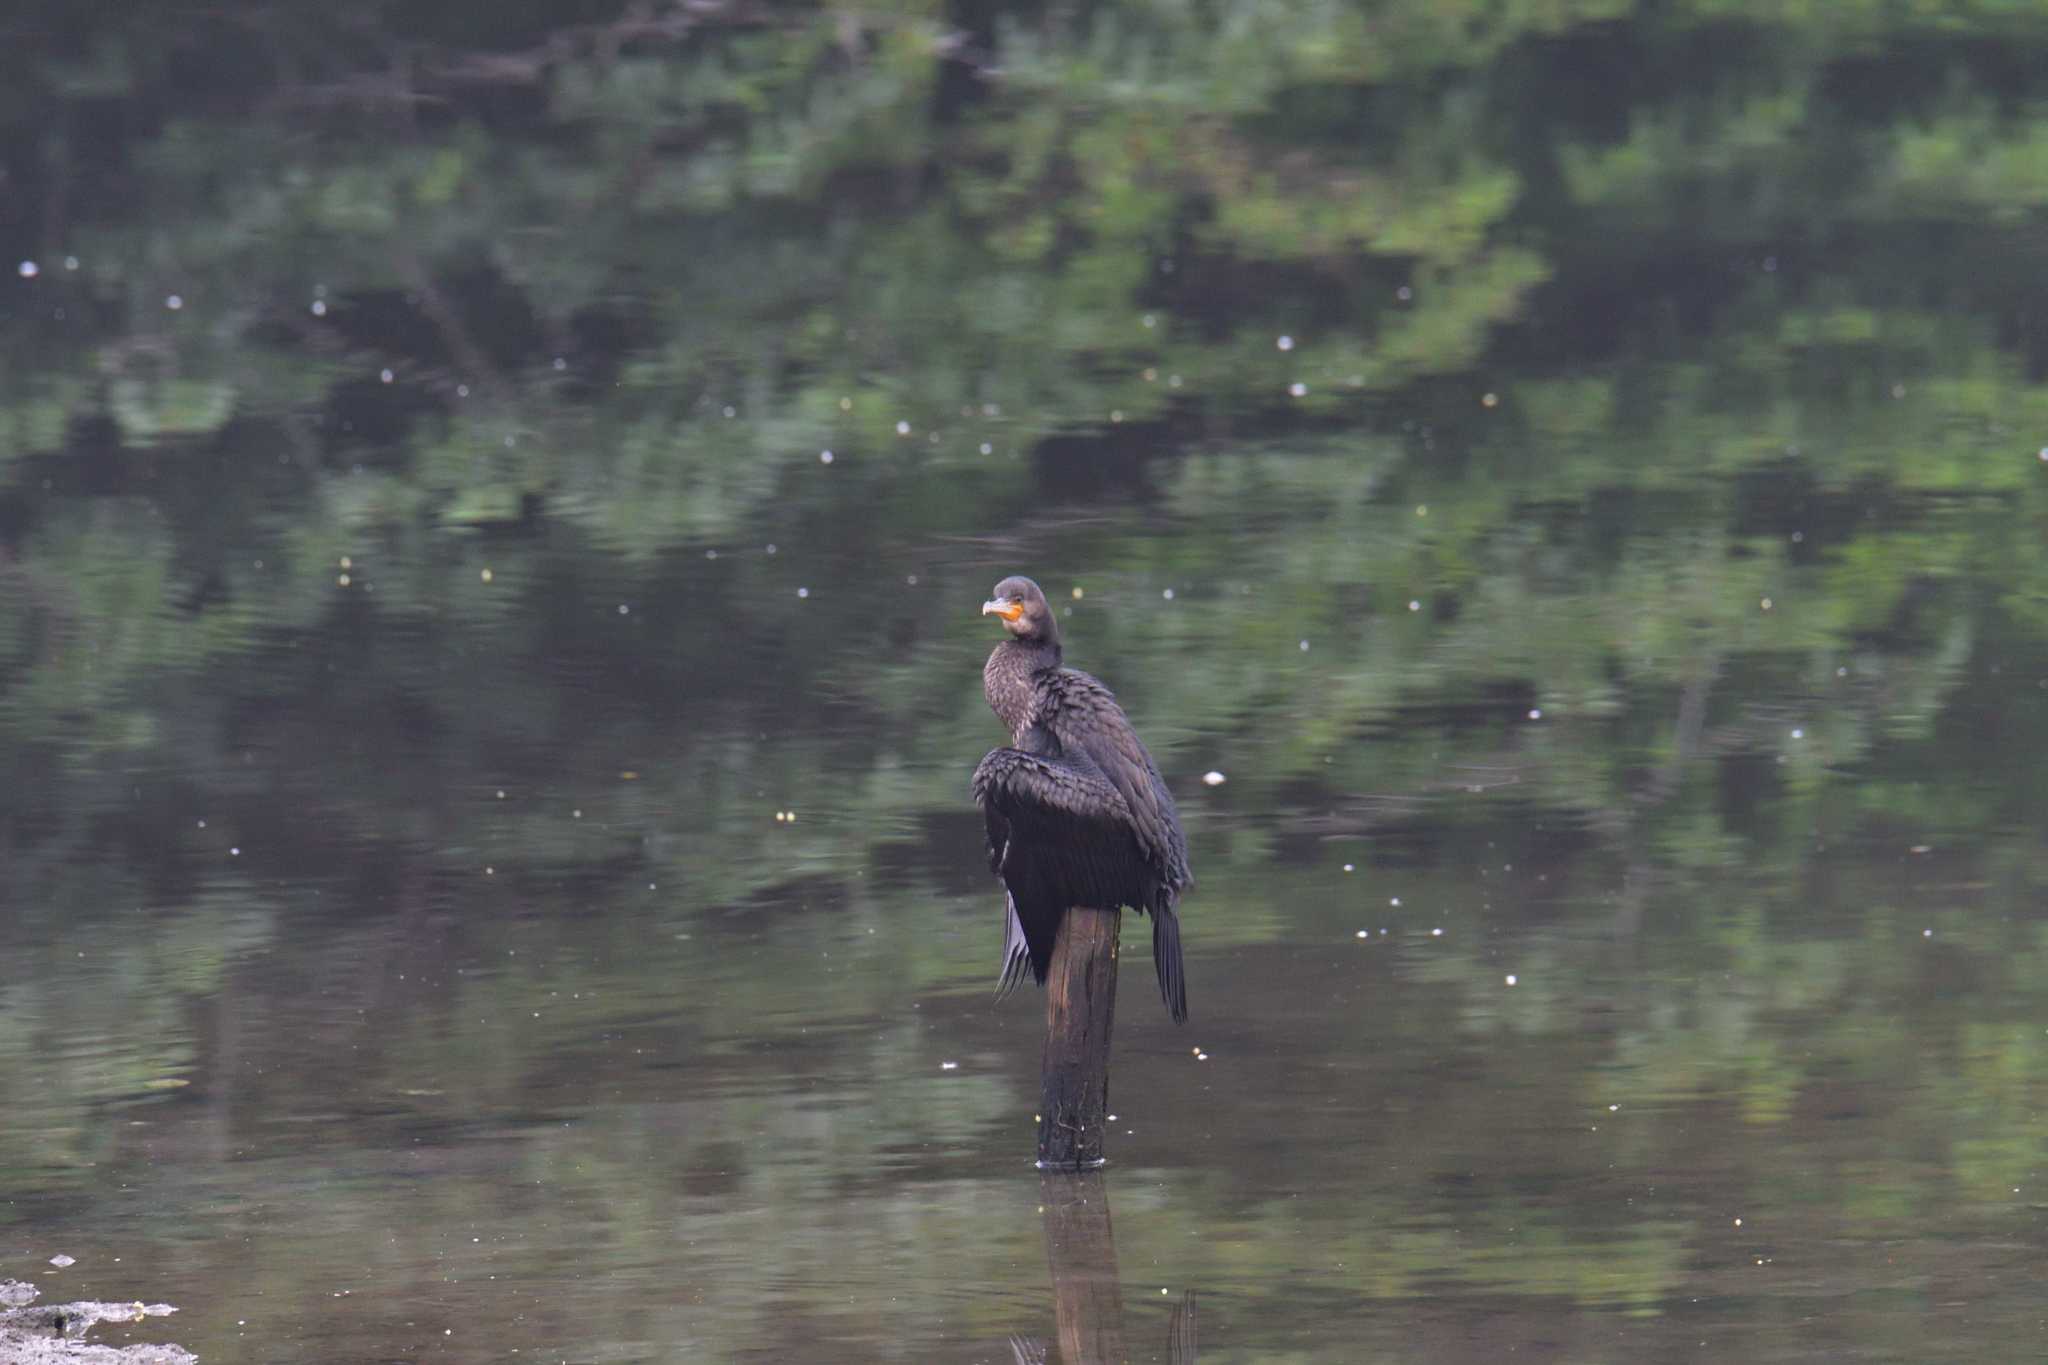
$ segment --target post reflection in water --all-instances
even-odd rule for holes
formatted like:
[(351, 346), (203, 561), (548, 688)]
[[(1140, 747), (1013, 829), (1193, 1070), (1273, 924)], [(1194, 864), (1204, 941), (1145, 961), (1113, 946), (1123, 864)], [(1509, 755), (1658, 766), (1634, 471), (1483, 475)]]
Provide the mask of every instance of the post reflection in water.
[[(1124, 1329), (1122, 1300), (1107, 1187), (1101, 1171), (1082, 1172), (1046, 1172), (1041, 1175), (1041, 1211), (1054, 1296), (1060, 1358), (1067, 1365), (1094, 1365), (1131, 1360)], [(1197, 1358), (1195, 1294), (1188, 1290), (1171, 1310), (1164, 1352), (1156, 1357), (1177, 1365), (1191, 1365)], [(1017, 1365), (1038, 1365), (1051, 1359), (1043, 1340), (1013, 1335), (1009, 1342)]]

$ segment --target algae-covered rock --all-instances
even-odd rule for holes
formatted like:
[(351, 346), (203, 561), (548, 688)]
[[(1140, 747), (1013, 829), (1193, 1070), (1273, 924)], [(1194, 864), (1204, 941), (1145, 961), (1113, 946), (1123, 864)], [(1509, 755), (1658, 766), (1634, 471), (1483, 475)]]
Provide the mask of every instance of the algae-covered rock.
[(172, 1305), (83, 1301), (54, 1305), (33, 1306), (39, 1291), (26, 1281), (0, 1280), (0, 1360), (10, 1365), (196, 1365), (197, 1357), (177, 1346), (153, 1344), (112, 1347), (88, 1343), (82, 1339), (99, 1322), (128, 1322), (175, 1313)]

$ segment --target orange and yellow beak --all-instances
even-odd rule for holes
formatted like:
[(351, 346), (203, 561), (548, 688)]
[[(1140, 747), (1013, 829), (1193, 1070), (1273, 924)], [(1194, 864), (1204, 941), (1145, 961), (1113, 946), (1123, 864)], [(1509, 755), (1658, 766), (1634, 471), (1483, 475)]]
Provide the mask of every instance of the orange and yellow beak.
[(996, 614), (1006, 621), (1013, 622), (1021, 618), (1024, 612), (1024, 606), (1021, 600), (1013, 599), (996, 598), (985, 602), (980, 609), (982, 614)]

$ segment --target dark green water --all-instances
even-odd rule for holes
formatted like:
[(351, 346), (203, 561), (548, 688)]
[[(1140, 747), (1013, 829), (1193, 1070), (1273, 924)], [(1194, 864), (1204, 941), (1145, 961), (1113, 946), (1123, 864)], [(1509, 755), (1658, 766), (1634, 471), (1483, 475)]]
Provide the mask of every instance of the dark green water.
[[(208, 1361), (993, 1361), (1055, 1342), (1081, 1251), (1134, 1359), (1168, 1360), (1169, 1312), (1195, 1293), (1202, 1361), (2010, 1360), (2048, 1355), (2048, 33), (2028, 8), (1675, 4), (1079, 5), (1040, 10), (263, 3), (209, 12), (28, 0), (0, 59), (0, 1271), (58, 1298), (169, 1300), (180, 1315), (98, 1340), (176, 1340)], [(1117, 1026), (1107, 1248), (1032, 1171), (1040, 1002), (989, 1003), (1002, 927), (966, 777), (1002, 734), (980, 698), (981, 599), (1004, 573), (1032, 573), (1061, 605), (1069, 659), (1115, 687), (1179, 797), (1199, 883), (1183, 907), (1192, 1020), (1175, 1029), (1134, 955)]]

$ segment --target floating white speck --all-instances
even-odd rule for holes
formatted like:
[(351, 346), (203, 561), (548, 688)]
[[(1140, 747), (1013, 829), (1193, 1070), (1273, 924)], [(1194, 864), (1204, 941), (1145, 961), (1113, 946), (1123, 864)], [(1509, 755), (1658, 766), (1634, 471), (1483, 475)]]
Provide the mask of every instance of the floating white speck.
[[(22, 260), (18, 267), (18, 273), (22, 279), (33, 279), (39, 275), (40, 269), (37, 263), (32, 260)], [(2044, 457), (2048, 457), (2048, 452), (2044, 452)]]
[(315, 299), (310, 305), (310, 312), (317, 317), (324, 317), (327, 311), (327, 306), (325, 301), (321, 299)]
[(630, 610), (628, 604), (620, 603), (617, 608), (617, 614), (624, 616), (629, 614)]
[(1342, 865), (1342, 870), (1346, 873), (1350, 873), (1354, 871), (1354, 864), (1350, 863), (1346, 863)]
[(1195, 1059), (1199, 1062), (1205, 1062), (1210, 1059), (1210, 1055), (1205, 1052), (1198, 1052)]
[(1804, 735), (1803, 728), (1794, 728), (1790, 733), (1790, 737), (1796, 740), (1803, 739)]
[(1428, 514), (1428, 508), (1426, 504), (1418, 505), (1416, 509), (1416, 515), (1420, 518), (1425, 518)]
[(1931, 927), (1923, 929), (1923, 938), (1931, 938), (1933, 931)]
[(230, 847), (230, 856), (239, 857), (241, 853), (239, 846)]
[(1411, 287), (1404, 285), (1397, 288), (1396, 293), (1396, 298), (1404, 303), (1413, 299), (1413, 291)]
[(766, 554), (772, 556), (778, 552), (778, 548), (776, 544), (771, 542), (764, 547)]
[(1516, 974), (1509, 973), (1504, 978), (1504, 984), (1510, 988), (1518, 984), (1518, 978)]
[(1733, 1218), (1733, 1225), (1737, 1227), (1742, 1226), (1744, 1220), (1740, 1217)]
[(493, 582), (494, 577), (493, 570), (488, 567), (480, 569), (480, 581), (487, 583)]
[(572, 818), (581, 819), (583, 815), (582, 809), (572, 809)]
[(567, 366), (565, 358), (558, 356), (553, 359), (552, 364), (552, 368), (557, 371), (565, 371)]
[(1308, 386), (1303, 382), (1297, 381), (1289, 385), (1289, 394), (1296, 398), (1305, 397), (1309, 391)]
[(380, 370), (379, 378), (381, 383), (390, 384), (394, 382), (395, 376), (394, 372), (389, 368), (384, 368)]
[(1169, 601), (1174, 600), (1175, 596), (1175, 590), (1169, 587), (1163, 590), (1162, 595), (1163, 599)]
[(75, 1259), (67, 1254), (59, 1253), (49, 1259), (49, 1264), (58, 1268), (68, 1267), (76, 1263)]
[(1527, 714), (1528, 719), (1532, 721), (1540, 720), (1543, 714), (1540, 708), (1532, 708)]
[(468, 385), (465, 383), (457, 385), (457, 396), (464, 399), (470, 395), (470, 389)]
[(1210, 770), (1204, 774), (1202, 779), (1205, 784), (1213, 787), (1223, 785), (1227, 780), (1226, 775), (1219, 770)]
[(2038, 453), (2038, 458), (2044, 462), (2048, 462), (2048, 446), (2044, 446)]
[(819, 459), (822, 464), (830, 465), (834, 462), (835, 456), (833, 451), (829, 449), (825, 449), (820, 451)]
[(1371, 931), (1367, 929), (1362, 929), (1357, 931), (1355, 936), (1359, 939), (1364, 940), (1371, 938)]
[(1277, 349), (1283, 352), (1291, 351), (1295, 344), (1294, 339), (1289, 335), (1282, 335), (1277, 338), (1275, 344)]
[(1489, 409), (1496, 407), (1500, 401), (1498, 395), (1492, 392), (1487, 392), (1482, 397), (1481, 401), (1483, 406)]
[(809, 595), (809, 591), (808, 587), (799, 587), (797, 590), (797, 596), (801, 599), (807, 599)]
[(1155, 328), (1157, 320), (1155, 316), (1151, 314), (1145, 314), (1142, 319), (1142, 324), (1145, 328), (1150, 329)]
[(1619, 1104), (1611, 1104), (1607, 1107), (1609, 1112), (1618, 1112)]
[(351, 576), (345, 572), (337, 576), (337, 585), (343, 587), (348, 587), (351, 583)]
[(958, 1069), (959, 1065), (958, 1061), (942, 1061), (940, 1065), (942, 1071), (953, 1071)]
[(1408, 605), (1408, 609), (1412, 612), (1419, 612), (1421, 605), (1419, 599), (1411, 599)]
[(1390, 898), (1390, 906), (1398, 908), (1402, 903), (1400, 897), (1397, 896)]
[(1169, 387), (1177, 389), (1182, 387), (1183, 381), (1182, 376), (1178, 374), (1169, 375), (1168, 383)]
[(196, 821), (197, 827), (203, 829), (207, 827), (207, 823), (203, 818)]
[(1790, 534), (1790, 540), (1795, 544), (1803, 543), (1805, 537), (1803, 531), (1795, 531)]
[(1773, 600), (1769, 597), (1765, 597), (1760, 600), (1760, 609), (1767, 612), (1773, 610)]
[(1846, 677), (1848, 673), (1848, 669), (1845, 666), (1836, 668), (1836, 677)]
[(1434, 927), (1431, 931), (1431, 937), (1441, 937), (1445, 931), (1441, 927)]
[(171, 294), (165, 298), (165, 307), (170, 310), (175, 311), (182, 309), (184, 302), (181, 295)]
[(1310, 643), (1305, 639), (1298, 641), (1298, 647), (1300, 652), (1308, 652), (1310, 648)]
[(899, 436), (906, 436), (910, 434), (912, 429), (910, 423), (905, 420), (899, 420), (895, 425), (895, 430)]
[(1120, 409), (1113, 409), (1110, 414), (1110, 419), (1113, 424), (1121, 423), (1124, 419), (1124, 412)]
[(994, 451), (991, 443), (984, 442), (980, 444), (979, 450), (982, 455), (990, 455)]

